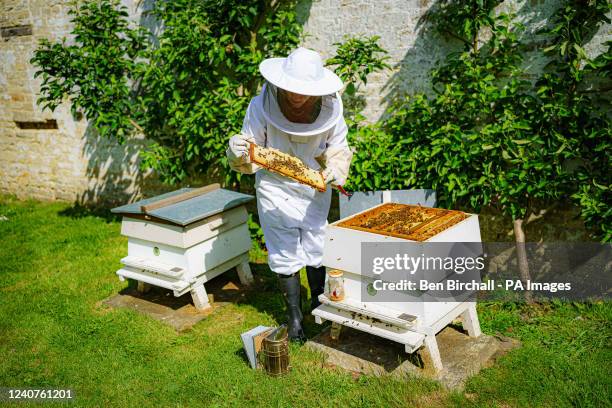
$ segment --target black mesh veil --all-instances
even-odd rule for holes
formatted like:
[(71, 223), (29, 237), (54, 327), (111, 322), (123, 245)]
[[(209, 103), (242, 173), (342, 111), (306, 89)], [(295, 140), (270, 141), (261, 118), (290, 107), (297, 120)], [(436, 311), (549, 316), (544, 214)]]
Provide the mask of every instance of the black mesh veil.
[(281, 107), (282, 99), (280, 96), (279, 88), (270, 82), (265, 80), (262, 97), (264, 116), (275, 125), (288, 133), (297, 134), (314, 134), (318, 128), (322, 131), (330, 127), (334, 118), (342, 113), (342, 103), (337, 93), (322, 95), (320, 99), (319, 110), (317, 115), (311, 123), (300, 123), (292, 122), (282, 113), (283, 109)]

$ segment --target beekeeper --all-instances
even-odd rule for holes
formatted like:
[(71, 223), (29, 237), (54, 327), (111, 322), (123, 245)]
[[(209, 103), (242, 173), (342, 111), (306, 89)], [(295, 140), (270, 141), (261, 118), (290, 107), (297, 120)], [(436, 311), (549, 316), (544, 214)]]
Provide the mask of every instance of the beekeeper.
[[(271, 270), (278, 274), (280, 287), (287, 307), (288, 317), (288, 330), (290, 339), (300, 341), (305, 340), (302, 325), (299, 271), (305, 266), (311, 293), (311, 307), (319, 306), (318, 295), (324, 292), (325, 268), (321, 266), (324, 238), (331, 198), (331, 184), (343, 185), (347, 177), (352, 156), (346, 139), (347, 126), (343, 117), (343, 107), (338, 91), (344, 86), (339, 77), (324, 67), (320, 56), (317, 52), (301, 47), (290, 53), (288, 57), (266, 59), (259, 65), (259, 70), (266, 81), (260, 94), (251, 100), (245, 116), (241, 133), (230, 138), (227, 155), (231, 169), (248, 174), (256, 173), (255, 183), (258, 211), (268, 253), (268, 262)], [(248, 150), (249, 142), (265, 147), (274, 148), (301, 159), (306, 165), (316, 170), (321, 170), (328, 187), (324, 193), (280, 175), (265, 170), (250, 162)]]

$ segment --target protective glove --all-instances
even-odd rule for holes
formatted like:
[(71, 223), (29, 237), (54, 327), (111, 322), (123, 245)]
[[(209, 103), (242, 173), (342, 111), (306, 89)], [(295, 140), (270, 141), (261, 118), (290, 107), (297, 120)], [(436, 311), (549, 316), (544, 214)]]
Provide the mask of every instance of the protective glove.
[(237, 159), (239, 158), (241, 163), (250, 163), (249, 150), (249, 141), (254, 143), (254, 139), (252, 136), (243, 134), (238, 134), (231, 137), (229, 141), (229, 150), (231, 154)]
[(324, 177), (335, 177), (329, 182), (333, 181), (333, 184), (340, 185), (344, 185), (346, 182), (353, 154), (348, 145), (331, 146), (325, 151), (321, 157), (322, 162), (325, 169), (330, 171), (325, 172)]
[(324, 179), (324, 183), (329, 184), (336, 181), (335, 173), (334, 173), (333, 169), (328, 167), (329, 168), (324, 169), (322, 173)]

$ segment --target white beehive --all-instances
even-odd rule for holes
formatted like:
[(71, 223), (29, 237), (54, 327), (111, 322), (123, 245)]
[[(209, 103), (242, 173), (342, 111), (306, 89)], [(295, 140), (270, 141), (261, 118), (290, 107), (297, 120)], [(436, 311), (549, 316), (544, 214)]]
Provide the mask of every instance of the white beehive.
[[(478, 216), (461, 212), (391, 203), (384, 203), (377, 206), (329, 225), (326, 234), (323, 263), (328, 269), (343, 270), (345, 297), (342, 301), (331, 301), (326, 293), (319, 297), (323, 305), (313, 311), (317, 322), (329, 320), (405, 344), (407, 352), (413, 352), (424, 344), (429, 348), (435, 366), (440, 370), (441, 364), (434, 335), (457, 317), (462, 316), (469, 333), (477, 337), (480, 333), (474, 302), (448, 301), (424, 301), (428, 295), (427, 291), (419, 295), (397, 291), (395, 301), (369, 301), (364, 288), (373, 279), (362, 270), (362, 243), (383, 244), (393, 242), (481, 242)], [(384, 231), (365, 227), (368, 219), (398, 210), (405, 209), (410, 213), (421, 212), (425, 214), (421, 221), (407, 222), (398, 232), (388, 228)], [(434, 277), (430, 276), (429, 281), (440, 281), (446, 277), (441, 275)], [(391, 226), (403, 223), (391, 221)]]
[(248, 215), (244, 204), (251, 200), (252, 196), (221, 189), (214, 185), (204, 189), (203, 194), (192, 196), (199, 191), (186, 188), (116, 208), (111, 211), (123, 215), (121, 233), (128, 237), (128, 256), (122, 259), (123, 267), (116, 272), (122, 280), (128, 278), (138, 281), (140, 290), (149, 285), (159, 286), (172, 290), (177, 297), (190, 291), (196, 308), (203, 309), (210, 307), (204, 285), (207, 281), (236, 266), (242, 283), (248, 284), (252, 279), (248, 263), (248, 254), (251, 244), (247, 221)]

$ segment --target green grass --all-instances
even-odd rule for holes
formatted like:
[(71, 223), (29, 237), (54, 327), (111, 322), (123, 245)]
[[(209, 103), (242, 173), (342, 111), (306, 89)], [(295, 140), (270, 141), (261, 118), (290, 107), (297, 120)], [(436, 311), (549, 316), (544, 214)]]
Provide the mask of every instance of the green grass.
[[(0, 198), (0, 215), (9, 219), (0, 221), (0, 354), (0, 387), (69, 387), (76, 390), (78, 406), (439, 406), (611, 406), (611, 334), (612, 308), (609, 303), (589, 304), (552, 304), (531, 308), (510, 304), (479, 304), (479, 310), (483, 331), (490, 334), (499, 333), (520, 339), (524, 346), (511, 352), (470, 380), (464, 392), (448, 392), (434, 382), (412, 378), (401, 381), (388, 377), (358, 376), (325, 367), (321, 355), (296, 345), (291, 348), (293, 371), (283, 378), (271, 378), (248, 367), (244, 360), (239, 333), (259, 324), (276, 324), (283, 319), (282, 304), (273, 276), (264, 265), (254, 265), (255, 273), (263, 278), (242, 302), (222, 308), (188, 332), (179, 335), (170, 327), (143, 315), (127, 310), (108, 309), (99, 302), (125, 288), (114, 273), (126, 251), (126, 239), (120, 236), (120, 222), (104, 213), (97, 214), (62, 203), (21, 202), (6, 196)], [(312, 335), (321, 329), (308, 320), (307, 332)]]

